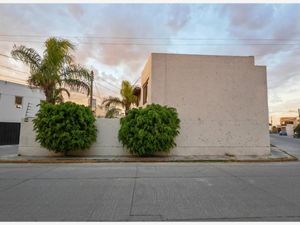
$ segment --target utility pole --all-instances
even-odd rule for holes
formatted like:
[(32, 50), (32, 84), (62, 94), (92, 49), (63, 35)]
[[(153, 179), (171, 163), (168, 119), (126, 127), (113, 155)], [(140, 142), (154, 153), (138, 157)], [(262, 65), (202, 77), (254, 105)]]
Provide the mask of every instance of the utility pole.
[(91, 80), (90, 95), (90, 101), (89, 105), (92, 111), (93, 96), (93, 88), (94, 74), (93, 69), (91, 72)]

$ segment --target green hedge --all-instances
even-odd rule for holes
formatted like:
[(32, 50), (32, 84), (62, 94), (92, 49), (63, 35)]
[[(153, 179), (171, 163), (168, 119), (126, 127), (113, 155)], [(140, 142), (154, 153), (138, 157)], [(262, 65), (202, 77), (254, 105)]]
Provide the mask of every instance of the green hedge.
[(94, 141), (96, 141), (97, 130), (94, 124), (95, 122), (95, 118), (91, 110), (87, 107), (69, 102), (54, 105), (49, 103), (42, 103), (36, 117), (33, 121), (34, 125), (34, 129), (37, 133), (36, 140), (39, 141), (41, 145), (51, 151), (58, 152), (64, 152), (66, 155), (68, 151), (76, 151), (81, 150), (88, 149)]
[(147, 105), (145, 108), (136, 108), (129, 111), (128, 115), (120, 120), (121, 125), (118, 137), (122, 144), (127, 147), (132, 154), (136, 154), (140, 156), (147, 156), (152, 155), (157, 152), (168, 152), (176, 145), (175, 141), (175, 137), (179, 134), (180, 122), (176, 109), (169, 107), (165, 106), (161, 106), (157, 104)]

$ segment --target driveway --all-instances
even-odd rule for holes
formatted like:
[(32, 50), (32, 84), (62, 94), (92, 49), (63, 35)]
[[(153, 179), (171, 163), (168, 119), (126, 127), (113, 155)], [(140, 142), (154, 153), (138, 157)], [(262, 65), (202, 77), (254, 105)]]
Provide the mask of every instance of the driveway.
[(280, 136), (277, 134), (271, 134), (270, 137), (271, 144), (272, 144), (278, 147), (283, 150), (285, 150), (289, 153), (295, 156), (299, 159), (300, 159), (300, 139), (284, 136)]
[(284, 163), (126, 163), (76, 164), (0, 164), (0, 221), (141, 221), (145, 220), (152, 221), (158, 220), (163, 221), (189, 220), (193, 221), (208, 220), (216, 221), (220, 220), (263, 221), (300, 221), (300, 162), (286, 162)]

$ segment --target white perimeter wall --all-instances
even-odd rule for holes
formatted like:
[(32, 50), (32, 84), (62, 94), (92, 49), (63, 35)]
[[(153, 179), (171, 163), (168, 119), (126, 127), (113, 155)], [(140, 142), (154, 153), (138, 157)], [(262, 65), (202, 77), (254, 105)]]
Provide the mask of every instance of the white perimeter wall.
[[(119, 119), (111, 119), (99, 118), (96, 120), (97, 134), (97, 140), (91, 147), (91, 148), (83, 152), (77, 152), (68, 154), (71, 155), (94, 156), (117, 156), (128, 155), (127, 151), (121, 145), (118, 140), (118, 131), (120, 127), (120, 123)], [(36, 135), (33, 129), (33, 124), (31, 119), (27, 122), (22, 121), (21, 125), (20, 140), (18, 154), (25, 156), (53, 156), (57, 155), (40, 146), (41, 145), (34, 140)]]
[[(97, 137), (97, 141), (92, 145), (90, 149), (82, 152), (71, 153), (68, 155), (87, 156), (123, 156), (130, 155), (126, 149), (122, 145), (118, 140), (118, 132), (120, 127), (120, 123), (119, 119), (112, 119), (98, 118), (96, 122), (96, 126), (98, 130)], [(23, 156), (57, 156), (61, 154), (55, 154), (40, 146), (35, 140), (35, 133), (33, 130), (33, 126), (32, 119), (28, 119), (30, 120), (27, 122), (22, 121), (21, 126), (21, 131), (19, 148), (18, 153)], [(181, 155), (196, 155), (203, 152), (203, 148), (199, 147), (194, 147), (194, 152), (193, 149), (184, 148), (180, 146), (184, 146), (186, 142), (179, 136), (176, 140), (177, 145), (179, 146), (171, 150), (170, 155), (180, 156)], [(216, 152), (220, 155), (220, 151), (212, 151), (212, 149), (208, 149), (206, 155), (212, 155)], [(239, 151), (236, 155), (241, 155), (241, 153), (247, 155), (248, 152), (243, 152)], [(229, 147), (227, 152), (231, 152)], [(163, 152), (162, 155), (166, 155)]]

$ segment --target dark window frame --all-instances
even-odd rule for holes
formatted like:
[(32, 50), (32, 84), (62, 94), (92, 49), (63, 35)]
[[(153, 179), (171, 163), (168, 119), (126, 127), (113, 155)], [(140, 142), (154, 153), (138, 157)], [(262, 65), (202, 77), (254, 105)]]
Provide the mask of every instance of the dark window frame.
[(147, 79), (145, 83), (143, 85), (143, 105), (147, 103), (148, 101), (148, 83), (149, 79)]
[(15, 96), (15, 104), (16, 108), (18, 108), (22, 109), (23, 105), (23, 97), (21, 96)]

